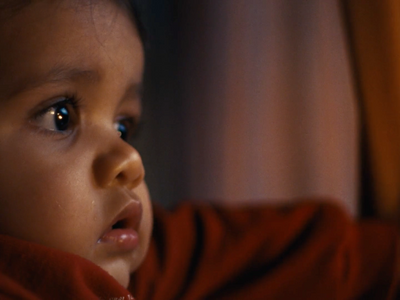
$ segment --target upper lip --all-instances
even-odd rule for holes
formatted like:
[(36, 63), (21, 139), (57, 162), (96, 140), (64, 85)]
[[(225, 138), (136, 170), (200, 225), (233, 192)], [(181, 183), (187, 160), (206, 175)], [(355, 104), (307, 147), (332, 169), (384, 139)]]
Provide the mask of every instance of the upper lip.
[(108, 232), (114, 229), (133, 229), (137, 231), (139, 227), (142, 217), (142, 205), (140, 200), (136, 197), (131, 197), (131, 199), (109, 224), (109, 225), (102, 235), (103, 236)]

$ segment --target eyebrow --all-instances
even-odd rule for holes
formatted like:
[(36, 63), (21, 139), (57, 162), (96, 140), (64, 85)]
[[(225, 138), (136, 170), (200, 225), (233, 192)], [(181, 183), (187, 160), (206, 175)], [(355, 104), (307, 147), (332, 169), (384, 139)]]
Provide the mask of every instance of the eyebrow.
[(18, 80), (14, 89), (9, 93), (8, 97), (10, 98), (18, 94), (22, 93), (26, 91), (31, 90), (46, 84), (51, 84), (69, 81), (72, 82), (82, 80), (95, 83), (101, 80), (101, 76), (97, 71), (84, 69), (75, 68), (71, 68), (64, 66), (57, 65), (44, 74), (40, 74), (33, 76), (31, 76), (27, 79)]
[(129, 99), (133, 99), (141, 104), (142, 103), (143, 91), (143, 85), (141, 81), (140, 83), (134, 84), (129, 85), (128, 89), (125, 92), (122, 98), (122, 100)]
[(71, 68), (59, 66), (53, 68), (41, 78), (39, 78), (39, 84), (41, 83), (40, 80), (44, 83), (51, 82), (69, 81), (73, 81), (81, 79), (85, 79), (89, 81), (96, 82), (100, 81), (100, 74), (97, 72), (92, 70), (88, 70), (75, 68)]

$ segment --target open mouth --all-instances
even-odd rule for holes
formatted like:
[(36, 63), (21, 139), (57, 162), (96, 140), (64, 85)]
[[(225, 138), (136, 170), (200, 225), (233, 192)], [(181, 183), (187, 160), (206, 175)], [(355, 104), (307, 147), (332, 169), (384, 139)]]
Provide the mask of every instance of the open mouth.
[(115, 249), (120, 250), (124, 250), (129, 251), (133, 250), (138, 246), (139, 240), (138, 230), (142, 216), (142, 207), (140, 201), (133, 201), (121, 211), (121, 213), (116, 217), (112, 223), (98, 241), (98, 243), (107, 244), (111, 244)]
[(127, 224), (126, 220), (119, 220), (121, 221), (117, 221), (113, 226), (112, 224), (111, 230), (120, 229), (129, 228), (129, 226), (127, 226)]

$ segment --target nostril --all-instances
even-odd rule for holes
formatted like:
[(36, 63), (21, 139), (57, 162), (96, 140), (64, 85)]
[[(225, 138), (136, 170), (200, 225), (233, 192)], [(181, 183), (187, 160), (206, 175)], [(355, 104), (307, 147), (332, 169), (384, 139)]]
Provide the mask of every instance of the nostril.
[(129, 179), (124, 172), (119, 172), (121, 173), (118, 173), (116, 177), (117, 181), (122, 182), (120, 183), (125, 184)]
[(129, 173), (125, 171), (120, 172), (115, 178), (115, 181), (119, 183), (121, 185), (125, 186), (129, 189), (132, 189), (139, 185), (144, 178), (144, 172), (143, 167), (141, 172)]

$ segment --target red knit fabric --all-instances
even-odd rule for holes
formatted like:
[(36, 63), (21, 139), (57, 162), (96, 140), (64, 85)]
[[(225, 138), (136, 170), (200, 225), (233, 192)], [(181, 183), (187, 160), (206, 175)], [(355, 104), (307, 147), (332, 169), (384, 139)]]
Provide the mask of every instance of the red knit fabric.
[(397, 233), (395, 228), (375, 222), (354, 223), (342, 210), (331, 204), (306, 203), (296, 206), (279, 208), (275, 207), (228, 209), (221, 209), (210, 206), (197, 207), (187, 204), (170, 213), (156, 209), (154, 235), (146, 261), (132, 279), (130, 288), (138, 300), (153, 299), (325, 299), (390, 299), (394, 297), (397, 281), (396, 261)]
[(133, 296), (107, 273), (92, 263), (78, 256), (32, 243), (5, 236), (0, 235), (0, 299), (54, 299), (116, 299), (133, 300)]

